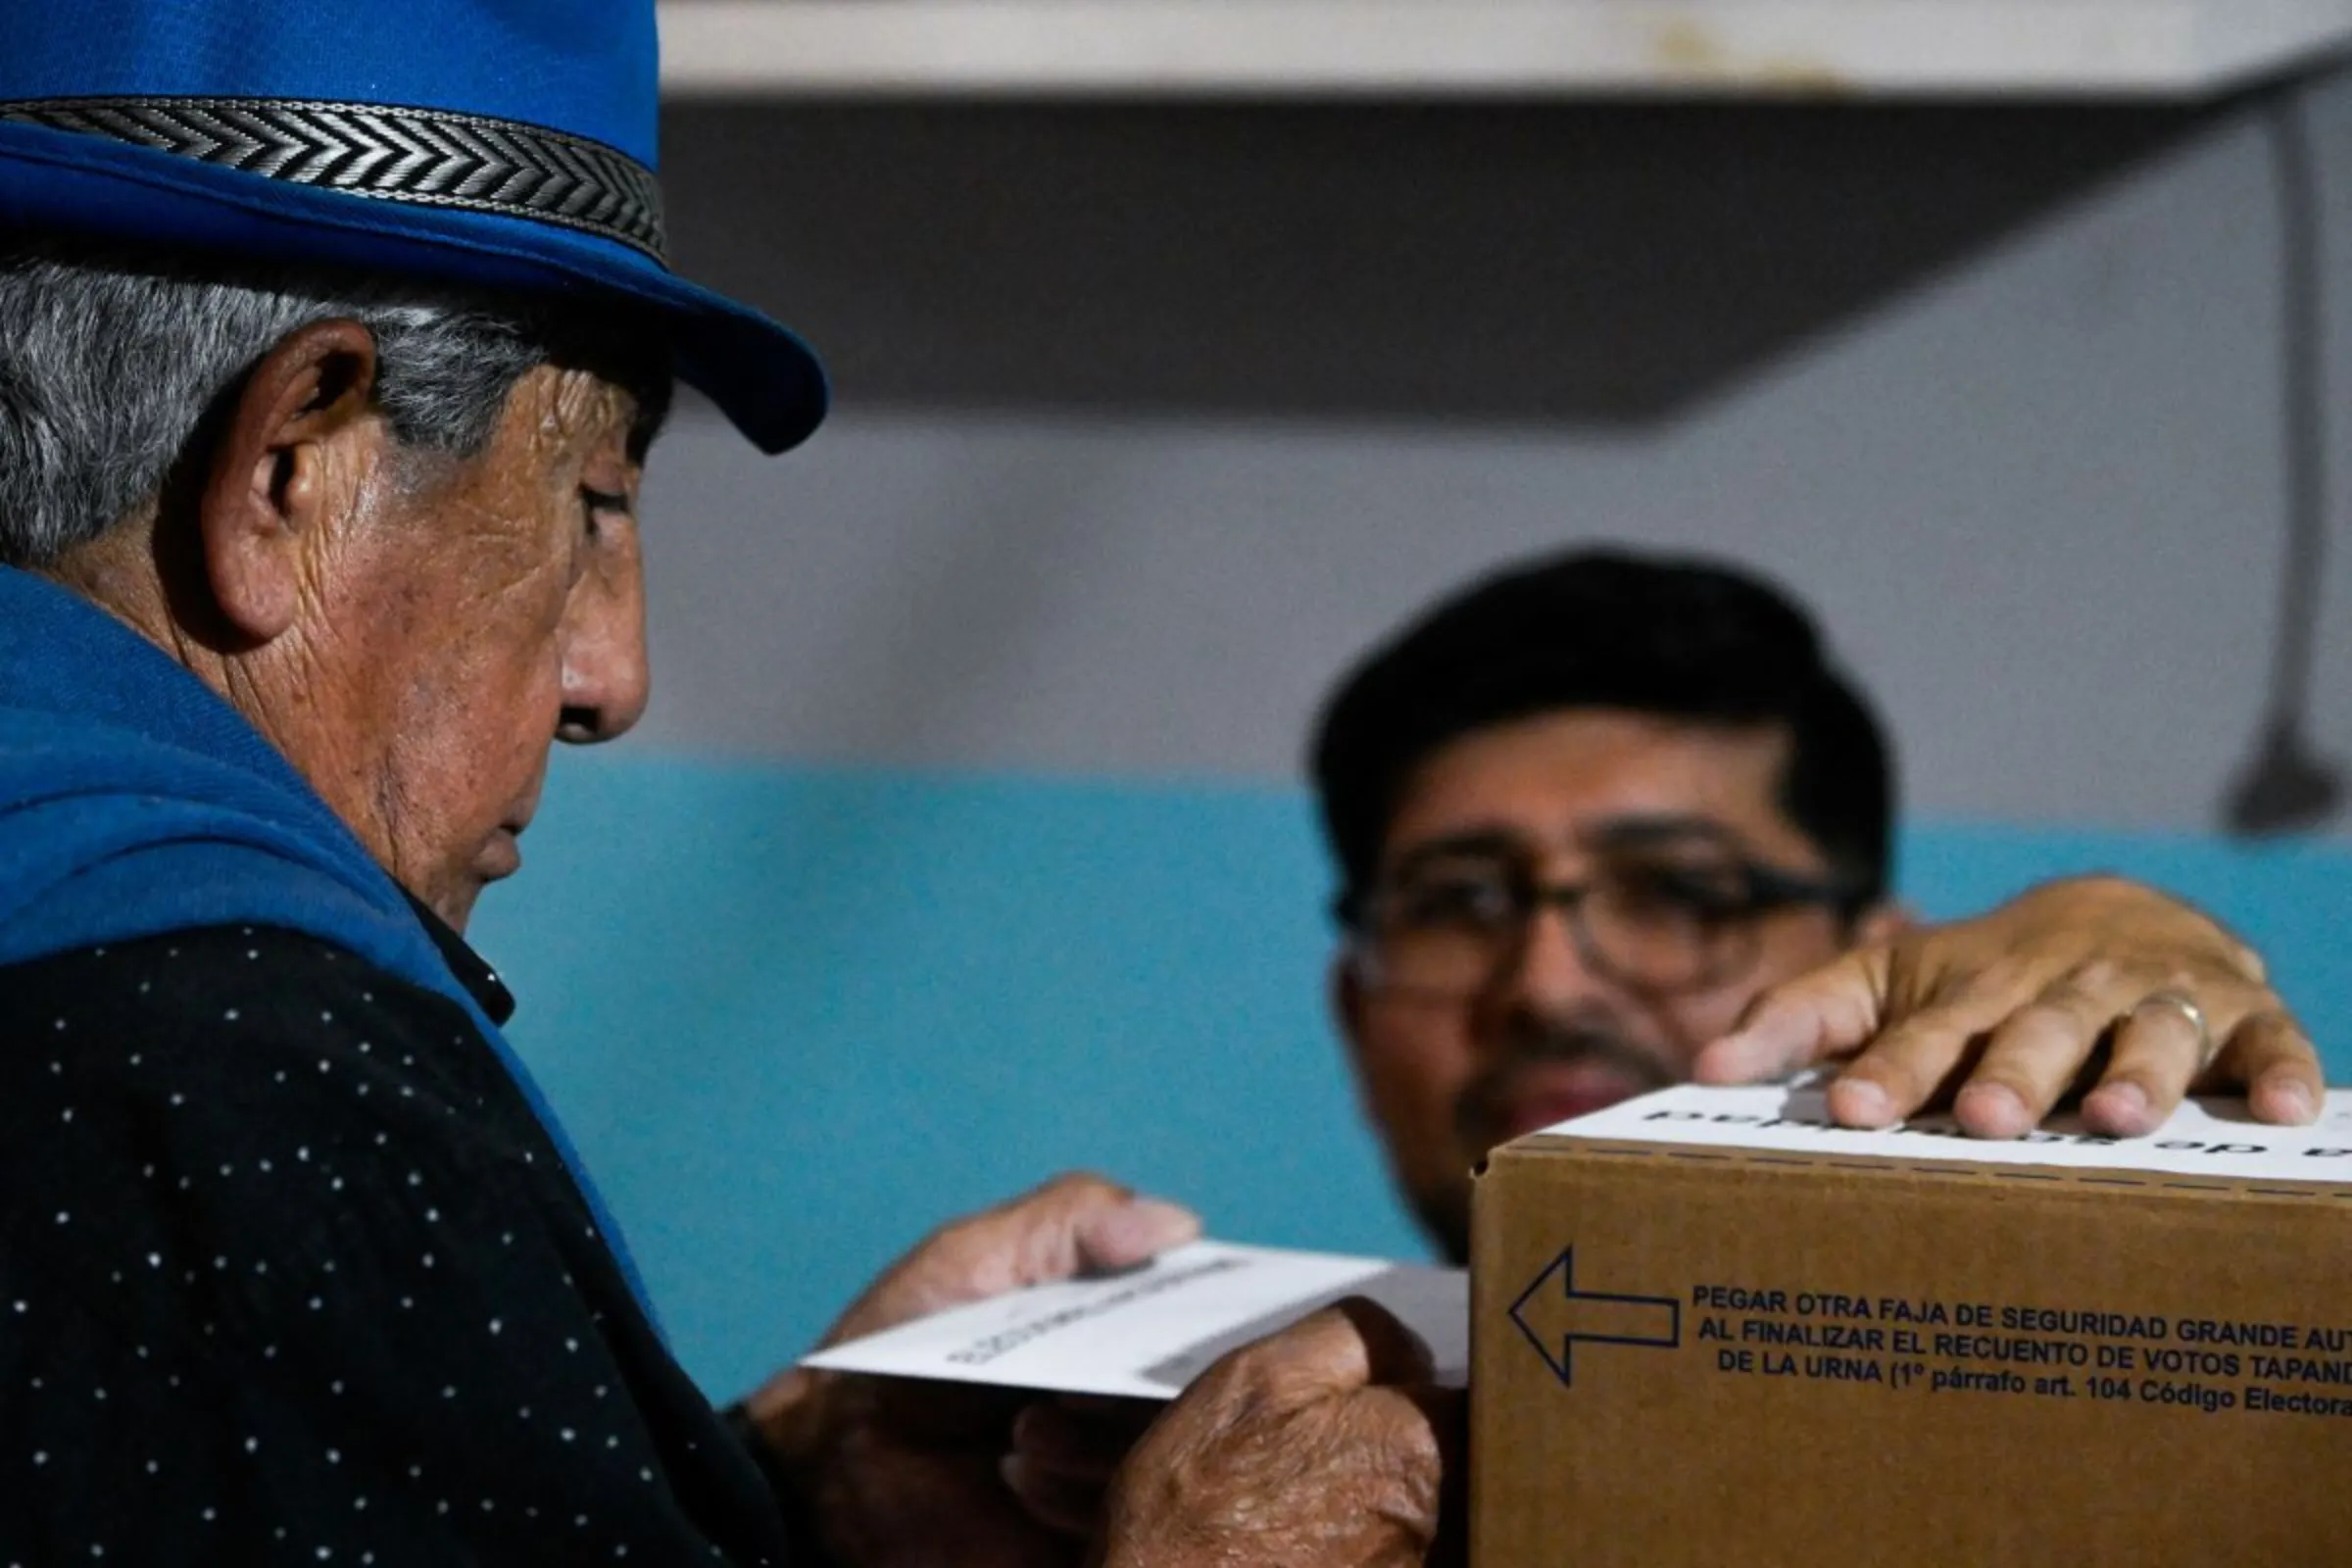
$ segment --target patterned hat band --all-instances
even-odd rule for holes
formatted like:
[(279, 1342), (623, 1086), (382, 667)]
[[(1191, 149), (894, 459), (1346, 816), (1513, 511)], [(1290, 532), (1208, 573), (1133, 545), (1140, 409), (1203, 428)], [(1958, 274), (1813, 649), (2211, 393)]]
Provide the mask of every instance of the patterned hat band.
[(122, 97), (0, 101), (0, 120), (107, 138), (286, 182), (397, 203), (460, 209), (555, 224), (620, 242), (665, 266), (665, 238), (659, 187), (652, 170), (609, 146), (521, 122), (452, 113), (369, 104), (220, 97)]

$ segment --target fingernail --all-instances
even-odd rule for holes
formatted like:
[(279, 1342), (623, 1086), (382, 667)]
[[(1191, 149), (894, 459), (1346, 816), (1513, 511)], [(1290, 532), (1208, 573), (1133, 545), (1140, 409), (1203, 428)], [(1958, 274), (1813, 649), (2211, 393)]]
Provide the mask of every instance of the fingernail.
[(2272, 1092), (2290, 1118), (2306, 1121), (2313, 1119), (2317, 1110), (2317, 1104), (2308, 1086), (2301, 1081), (2290, 1079), (2275, 1088)]
[(1839, 1081), (1837, 1087), (1845, 1120), (1869, 1126), (1883, 1125), (1894, 1119), (1892, 1102), (1885, 1088), (1867, 1079), (1848, 1079)]
[(1954, 1102), (1954, 1115), (1980, 1136), (2006, 1137), (2022, 1135), (2030, 1121), (2030, 1114), (2023, 1097), (2005, 1085), (1990, 1083), (1970, 1084), (1960, 1091)]
[(1201, 1229), (1200, 1218), (1188, 1208), (1156, 1199), (1139, 1198), (1102, 1217), (1099, 1237), (1104, 1245), (1132, 1257), (1148, 1257), (1198, 1239)]
[(1705, 1047), (1694, 1060), (1694, 1076), (1698, 1082), (1713, 1084), (1734, 1084), (1745, 1081), (1750, 1074), (1746, 1058), (1752, 1052), (1752, 1043), (1743, 1033), (1724, 1037)]
[(2102, 1087), (2096, 1094), (2103, 1110), (2111, 1119), (2136, 1126), (2144, 1124), (2149, 1117), (2149, 1102), (2145, 1091), (2135, 1083), (2125, 1082)]

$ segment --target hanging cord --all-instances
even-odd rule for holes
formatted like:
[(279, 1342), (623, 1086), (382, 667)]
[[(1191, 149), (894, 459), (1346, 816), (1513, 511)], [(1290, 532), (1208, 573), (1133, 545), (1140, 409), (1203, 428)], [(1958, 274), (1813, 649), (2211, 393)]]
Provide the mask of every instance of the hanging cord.
[(2278, 625), (2264, 722), (2253, 760), (2231, 787), (2224, 811), (2230, 830), (2248, 836), (2310, 828), (2328, 819), (2337, 805), (2342, 785), (2334, 769), (2316, 756), (2306, 735), (2322, 598), (2328, 510), (2321, 215), (2317, 171), (2299, 95), (2289, 86), (2273, 101), (2265, 117), (2278, 195), (2281, 256), (2282, 413), (2286, 521)]

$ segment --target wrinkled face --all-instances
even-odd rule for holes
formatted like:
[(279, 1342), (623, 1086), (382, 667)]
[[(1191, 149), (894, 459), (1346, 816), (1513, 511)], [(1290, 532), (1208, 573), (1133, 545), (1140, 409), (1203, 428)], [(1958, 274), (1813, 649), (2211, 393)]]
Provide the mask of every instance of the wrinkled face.
[(392, 454), (368, 484), (358, 520), (324, 575), (321, 621), (341, 646), (319, 657), (355, 737), (314, 782), (401, 883), (461, 930), (482, 887), (518, 869), (518, 840), (536, 808), (553, 741), (595, 742), (622, 733), (640, 716), (648, 691), (642, 574), (634, 508), (641, 469), (628, 454), (632, 399), (587, 372), (539, 367), (516, 385), (487, 450), (469, 460)]
[[(1609, 887), (1620, 916), (1584, 898), (1585, 943), (1560, 906), (1546, 905), (1494, 946), (1492, 962), (1443, 968), (1444, 984), (1395, 985), (1358, 951), (1340, 959), (1334, 986), (1367, 1111), (1384, 1140), (1395, 1175), (1425, 1224), (1458, 1261), (1468, 1259), (1470, 1170), (1495, 1143), (1687, 1077), (1698, 1050), (1731, 1028), (1756, 992), (1833, 958), (1845, 939), (1840, 915), (1819, 903), (1787, 905), (1712, 930), (1719, 961), (1684, 966), (1666, 987), (1642, 979), (1644, 924), (1673, 928), (1645, 911), (1689, 880), (1734, 862), (1819, 879), (1829, 870), (1818, 849), (1786, 816), (1776, 800), (1788, 744), (1780, 729), (1713, 729), (1611, 710), (1574, 710), (1473, 732), (1439, 750), (1411, 776), (1387, 829), (1379, 879), (1421, 899), (1404, 917), (1436, 920), (1502, 869), (1547, 890)], [(1594, 962), (1593, 926), (1632, 963)], [(1676, 938), (1652, 939), (1667, 962)]]

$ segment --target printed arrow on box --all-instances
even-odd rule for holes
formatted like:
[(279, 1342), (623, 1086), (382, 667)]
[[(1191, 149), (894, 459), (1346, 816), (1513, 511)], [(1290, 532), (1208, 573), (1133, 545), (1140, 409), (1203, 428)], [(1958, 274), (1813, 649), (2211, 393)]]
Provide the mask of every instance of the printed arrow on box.
[[(1655, 1348), (1678, 1348), (1680, 1342), (1680, 1301), (1674, 1298), (1586, 1292), (1575, 1289), (1573, 1248), (1564, 1249), (1555, 1260), (1522, 1293), (1508, 1314), (1564, 1387), (1572, 1386), (1572, 1350), (1577, 1343), (1617, 1345)], [(1556, 1277), (1557, 1289), (1548, 1289)]]

